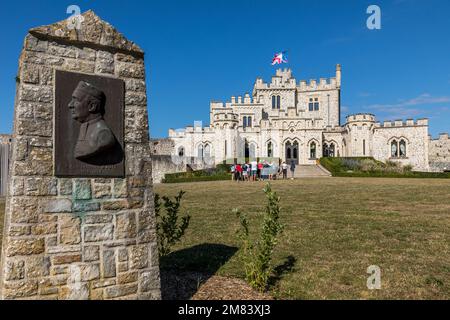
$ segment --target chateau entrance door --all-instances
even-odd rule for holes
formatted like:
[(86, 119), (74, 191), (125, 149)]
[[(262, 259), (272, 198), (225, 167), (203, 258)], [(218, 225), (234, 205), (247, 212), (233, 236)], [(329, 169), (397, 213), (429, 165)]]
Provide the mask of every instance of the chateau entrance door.
[(287, 142), (285, 146), (285, 153), (286, 163), (289, 164), (291, 164), (292, 159), (297, 166), (299, 163), (299, 156), (298, 158), (299, 152), (299, 147), (298, 142), (293, 142), (295, 143)]

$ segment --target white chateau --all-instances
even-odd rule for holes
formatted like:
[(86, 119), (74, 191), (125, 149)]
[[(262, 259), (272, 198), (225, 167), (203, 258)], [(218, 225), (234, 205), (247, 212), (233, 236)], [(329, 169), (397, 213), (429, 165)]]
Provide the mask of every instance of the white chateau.
[[(292, 160), (301, 165), (316, 164), (317, 159), (324, 156), (337, 157), (372, 157), (381, 161), (395, 161), (405, 165), (412, 165), (415, 170), (430, 171), (429, 159), (433, 153), (434, 161), (448, 162), (449, 158), (438, 153), (436, 158), (435, 145), (443, 146), (447, 155), (448, 135), (444, 135), (438, 140), (432, 140), (428, 135), (428, 119), (378, 122), (373, 114), (364, 113), (346, 116), (346, 122), (341, 124), (341, 66), (337, 64), (335, 77), (328, 79), (322, 78), (318, 81), (298, 81), (294, 78), (290, 69), (278, 70), (269, 83), (257, 78), (251, 94), (231, 98), (229, 102), (210, 102), (210, 123), (209, 127), (189, 126), (182, 130), (169, 129), (169, 137), (164, 143), (170, 142), (169, 154), (175, 156), (207, 159), (216, 164), (246, 157), (266, 158), (271, 157), (290, 162)], [(431, 143), (439, 140), (443, 143)]]

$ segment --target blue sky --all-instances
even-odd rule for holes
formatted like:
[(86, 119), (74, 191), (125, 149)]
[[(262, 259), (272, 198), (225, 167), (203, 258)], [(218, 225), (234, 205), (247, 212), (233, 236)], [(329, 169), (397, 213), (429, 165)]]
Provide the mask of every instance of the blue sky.
[[(24, 38), (29, 28), (62, 20), (67, 17), (66, 8), (72, 4), (79, 5), (82, 11), (92, 9), (102, 18), (112, 24), (128, 38), (142, 47), (146, 53), (147, 80), (151, 137), (165, 137), (169, 128), (181, 128), (199, 119), (208, 125), (210, 100), (224, 101), (233, 95), (243, 95), (251, 90), (257, 76), (269, 81), (276, 68), (270, 65), (273, 54), (283, 50), (289, 50), (289, 65), (298, 80), (334, 76), (336, 63), (342, 64), (343, 73), (342, 103), (344, 116), (349, 113), (368, 112), (376, 114), (379, 120), (388, 120), (430, 117), (430, 132), (433, 136), (450, 130), (450, 2), (446, 0), (395, 0), (385, 1), (345, 0), (341, 1), (331, 0), (314, 1), (286, 0), (279, 2), (260, 0), (186, 0), (142, 1), (138, 0), (118, 1), (106, 0), (36, 1), (22, 0), (1, 3), (0, 28), (2, 35), (0, 86), (0, 133), (12, 132), (15, 81), (18, 59)], [(382, 29), (371, 31), (366, 28), (366, 8), (372, 4), (380, 5), (382, 12)]]

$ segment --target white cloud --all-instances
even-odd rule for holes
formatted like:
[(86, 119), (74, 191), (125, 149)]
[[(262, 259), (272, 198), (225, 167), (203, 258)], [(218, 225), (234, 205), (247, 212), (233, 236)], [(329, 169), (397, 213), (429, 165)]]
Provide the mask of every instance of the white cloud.
[(399, 102), (391, 104), (375, 104), (367, 106), (364, 108), (379, 112), (383, 112), (389, 115), (401, 117), (408, 116), (410, 117), (425, 113), (430, 112), (429, 108), (422, 108), (419, 106), (436, 105), (434, 104), (450, 103), (450, 96), (445, 96), (435, 97), (426, 93), (414, 98), (406, 100), (400, 100)]

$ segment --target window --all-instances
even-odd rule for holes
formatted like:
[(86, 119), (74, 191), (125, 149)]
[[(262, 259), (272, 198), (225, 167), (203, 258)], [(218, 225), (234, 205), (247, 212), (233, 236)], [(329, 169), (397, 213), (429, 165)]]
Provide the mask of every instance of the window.
[(197, 157), (199, 158), (203, 158), (203, 145), (199, 145), (198, 148), (198, 152)]
[(399, 145), (399, 149), (400, 157), (405, 157), (407, 156), (406, 149), (406, 144), (405, 140), (401, 140)]
[(314, 142), (312, 142), (310, 146), (310, 159), (316, 159), (316, 143)]
[(270, 158), (274, 157), (273, 156), (273, 147), (272, 142), (269, 142), (267, 146), (267, 156)]
[(393, 158), (397, 158), (398, 156), (398, 147), (396, 139), (395, 141), (394, 139), (391, 143), (391, 157)]
[(247, 126), (247, 118), (245, 115), (243, 118), (243, 128), (245, 129)]
[(325, 157), (329, 157), (329, 149), (328, 144), (324, 143), (323, 146), (323, 156)]
[(280, 109), (281, 105), (281, 96), (274, 96), (276, 95), (272, 96), (272, 109)]
[(204, 150), (204, 157), (206, 158), (210, 158), (211, 154), (211, 148), (209, 144), (206, 144)]
[(182, 147), (180, 147), (178, 151), (178, 155), (179, 157), (183, 157), (184, 155), (184, 148)]
[(317, 98), (310, 98), (309, 101), (309, 111), (319, 111), (320, 103), (319, 104), (319, 99)]
[(224, 143), (224, 153), (226, 157), (228, 155), (227, 148), (227, 140), (225, 140)]
[(335, 157), (335, 147), (334, 143), (331, 143), (329, 149), (329, 157)]
[(365, 157), (366, 153), (366, 140), (363, 140), (363, 154)]
[(248, 116), (247, 121), (247, 127), (250, 127), (251, 129), (252, 125), (252, 117), (250, 116)]

